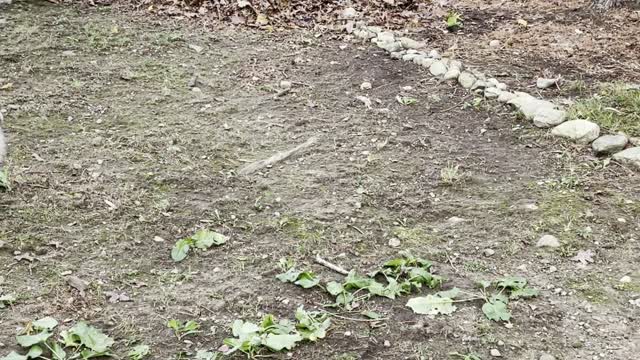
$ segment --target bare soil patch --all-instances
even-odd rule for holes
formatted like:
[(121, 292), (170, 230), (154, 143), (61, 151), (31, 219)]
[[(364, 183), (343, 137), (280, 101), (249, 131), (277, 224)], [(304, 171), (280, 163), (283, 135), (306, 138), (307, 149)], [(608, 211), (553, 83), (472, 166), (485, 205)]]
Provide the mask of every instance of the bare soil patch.
[[(180, 359), (200, 348), (217, 349), (234, 319), (256, 320), (265, 312), (289, 319), (300, 304), (311, 310), (331, 300), (322, 291), (301, 289), (275, 280), (278, 259), (289, 256), (326, 279), (341, 277), (312, 261), (316, 254), (363, 273), (374, 269), (403, 249), (432, 260), (451, 286), (471, 287), (474, 282), (506, 275), (523, 275), (543, 293), (537, 299), (512, 303), (514, 318), (509, 326), (486, 320), (476, 304), (466, 304), (450, 317), (430, 318), (413, 314), (405, 305), (408, 298), (370, 300), (361, 306), (387, 316), (381, 327), (337, 318), (327, 338), (274, 357), (301, 359), (446, 359), (449, 352), (475, 352), (488, 359), (490, 349), (498, 348), (505, 359), (536, 359), (543, 351), (559, 358), (631, 359), (640, 351), (640, 308), (629, 303), (640, 296), (640, 179), (637, 172), (593, 157), (585, 148), (549, 138), (498, 105), (479, 101), (457, 87), (435, 81), (414, 65), (390, 60), (381, 51), (305, 30), (264, 32), (229, 28), (213, 32), (191, 23), (136, 18), (105, 8), (52, 7), (32, 2), (17, 2), (0, 13), (7, 20), (0, 33), (0, 81), (13, 84), (12, 89), (0, 90), (11, 154), (8, 162), (14, 189), (0, 193), (0, 280), (2, 291), (19, 296), (14, 306), (0, 310), (2, 354), (13, 348), (16, 329), (30, 320), (45, 315), (94, 323), (116, 339), (116, 351), (122, 355), (136, 341), (149, 345), (156, 359)], [(203, 227), (231, 236), (228, 243), (175, 264), (168, 255), (175, 240), (188, 236)], [(235, 173), (244, 165), (300, 144), (315, 135), (320, 140), (304, 153), (245, 177)], [(172, 319), (200, 321), (206, 331), (181, 342), (166, 328), (166, 321)], [(558, 237), (563, 245), (555, 251), (535, 248), (537, 239), (548, 232)], [(464, 179), (451, 185), (442, 180), (441, 169), (458, 164)], [(84, 297), (66, 283), (68, 271), (91, 284)], [(580, 250), (593, 250), (595, 262), (582, 269), (571, 258)], [(125, 292), (133, 302), (109, 303), (107, 291)], [(275, 97), (281, 79), (294, 84), (290, 93)], [(418, 102), (410, 106), (398, 104), (396, 95), (414, 96)], [(375, 101), (370, 111), (354, 98), (365, 94)], [(467, 220), (450, 227), (446, 220), (454, 216)], [(363, 80), (374, 84), (370, 91), (359, 90)], [(392, 237), (400, 238), (399, 249), (387, 245)], [(488, 247), (496, 252), (490, 258), (482, 254)], [(524, 210), (526, 204), (536, 204), (537, 210)], [(618, 282), (626, 274), (633, 282)]]

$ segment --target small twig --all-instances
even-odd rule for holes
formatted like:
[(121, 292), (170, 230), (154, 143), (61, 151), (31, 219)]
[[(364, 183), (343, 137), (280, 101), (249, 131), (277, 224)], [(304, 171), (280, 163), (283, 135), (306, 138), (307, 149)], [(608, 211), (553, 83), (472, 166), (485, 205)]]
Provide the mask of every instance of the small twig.
[(292, 90), (290, 89), (285, 89), (281, 90), (273, 96), (275, 97), (273, 98), (278, 98), (283, 96), (287, 94)]
[(350, 272), (341, 267), (331, 263), (323, 259), (318, 255), (316, 255), (315, 260), (315, 262), (332, 270), (339, 273), (344, 275), (348, 275), (349, 273)]
[(260, 160), (253, 163), (247, 165), (238, 170), (238, 175), (248, 175), (256, 171), (261, 169), (272, 165), (276, 163), (284, 160), (295, 154), (301, 152), (312, 145), (317, 141), (317, 138), (312, 137), (305, 142), (287, 151), (279, 152), (275, 154), (269, 158), (264, 160)]
[(366, 322), (377, 322), (385, 320), (388, 320), (388, 318), (370, 319), (364, 319), (352, 318), (343, 316), (333, 313), (325, 311), (323, 311), (327, 314), (333, 317), (349, 321)]
[(347, 226), (352, 228), (354, 229), (361, 234), (364, 235), (364, 232), (362, 230), (355, 226), (350, 224), (347, 225)]
[(447, 259), (449, 263), (455, 272), (457, 273), (459, 272), (458, 268), (454, 265), (452, 258), (450, 257), (448, 253), (446, 253)]

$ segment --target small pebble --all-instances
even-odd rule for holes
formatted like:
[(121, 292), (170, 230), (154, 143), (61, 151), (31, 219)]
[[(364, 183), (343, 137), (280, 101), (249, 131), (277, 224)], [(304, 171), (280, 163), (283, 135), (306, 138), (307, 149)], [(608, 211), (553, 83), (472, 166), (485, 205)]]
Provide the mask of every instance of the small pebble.
[(485, 256), (489, 257), (494, 255), (495, 253), (496, 252), (492, 249), (485, 249), (483, 252), (484, 256)]
[(290, 81), (282, 80), (279, 85), (281, 89), (286, 90), (291, 89), (292, 85), (292, 83)]
[(497, 40), (492, 40), (489, 42), (489, 46), (493, 48), (495, 48), (500, 47), (501, 43), (500, 41), (496, 39)]
[(619, 281), (622, 283), (631, 283), (632, 280), (631, 277), (627, 276), (623, 276)]
[(496, 357), (500, 357), (502, 356), (500, 351), (497, 349), (491, 349), (490, 352), (491, 356)]
[(363, 82), (360, 86), (361, 89), (363, 90), (367, 90), (372, 89), (372, 84), (369, 82)]
[(390, 341), (389, 340), (385, 340), (384, 343), (384, 347), (390, 347), (391, 345)]

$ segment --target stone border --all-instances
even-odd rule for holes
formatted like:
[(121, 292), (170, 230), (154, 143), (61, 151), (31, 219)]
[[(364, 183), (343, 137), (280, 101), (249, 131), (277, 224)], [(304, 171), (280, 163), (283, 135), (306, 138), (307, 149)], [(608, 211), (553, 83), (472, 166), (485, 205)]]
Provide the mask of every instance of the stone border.
[[(613, 159), (640, 168), (640, 144), (634, 141), (632, 147), (625, 149), (630, 142), (630, 138), (624, 134), (610, 135), (601, 135), (600, 126), (587, 120), (571, 120), (567, 121), (568, 115), (564, 108), (550, 101), (537, 98), (525, 92), (509, 91), (507, 85), (494, 78), (489, 78), (483, 73), (473, 69), (467, 69), (461, 61), (442, 57), (435, 49), (429, 50), (426, 43), (417, 41), (410, 38), (397, 36), (394, 32), (377, 26), (368, 26), (363, 23), (356, 23), (350, 21), (343, 27), (346, 32), (356, 37), (372, 43), (383, 49), (394, 59), (412, 62), (428, 70), (431, 75), (439, 79), (447, 81), (455, 81), (466, 90), (482, 95), (487, 99), (496, 99), (500, 102), (513, 106), (517, 110), (528, 120), (532, 121), (535, 126), (541, 128), (551, 128), (551, 135), (570, 139), (577, 143), (590, 145), (597, 155), (608, 155), (613, 154)], [(557, 80), (551, 79), (539, 79), (536, 85), (540, 88), (544, 88), (554, 85)]]

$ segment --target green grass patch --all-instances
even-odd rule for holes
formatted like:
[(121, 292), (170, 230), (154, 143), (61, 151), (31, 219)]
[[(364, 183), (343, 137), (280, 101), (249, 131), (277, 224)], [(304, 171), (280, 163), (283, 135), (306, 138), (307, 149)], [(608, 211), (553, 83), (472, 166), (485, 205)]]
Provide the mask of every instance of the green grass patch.
[(630, 89), (626, 86), (622, 84), (608, 84), (601, 87), (598, 93), (590, 98), (577, 101), (569, 110), (569, 115), (571, 119), (583, 119), (593, 121), (610, 132), (616, 132), (620, 131), (632, 136), (640, 136), (640, 90), (636, 89)]

